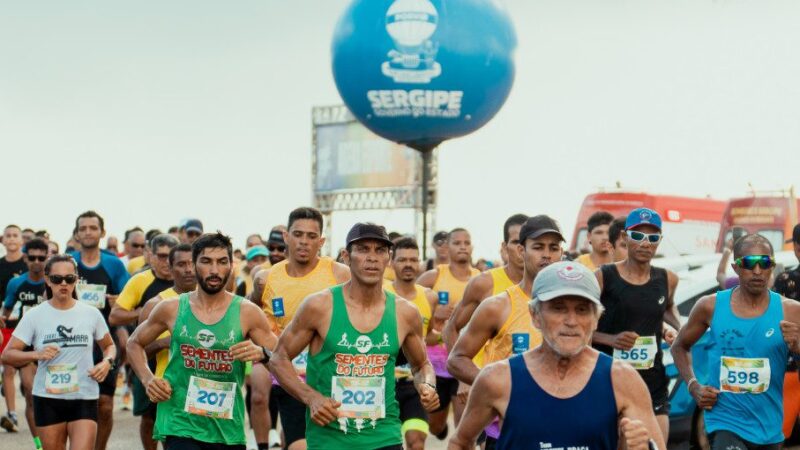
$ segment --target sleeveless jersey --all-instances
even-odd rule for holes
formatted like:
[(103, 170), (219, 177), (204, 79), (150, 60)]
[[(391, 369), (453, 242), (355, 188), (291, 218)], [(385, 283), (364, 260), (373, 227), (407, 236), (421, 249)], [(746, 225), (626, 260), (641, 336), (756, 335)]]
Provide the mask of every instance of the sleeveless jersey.
[(262, 297), (263, 308), (268, 317), (277, 327), (276, 334), (280, 334), (290, 322), (303, 300), (309, 295), (326, 289), (337, 284), (333, 271), (333, 260), (328, 257), (320, 257), (316, 267), (303, 277), (292, 277), (286, 271), (288, 260), (281, 261), (273, 266), (267, 276)]
[[(430, 305), (425, 294), (425, 288), (420, 285), (415, 285), (416, 293), (414, 299), (410, 299), (419, 309), (422, 320), (422, 329), (423, 339), (425, 338), (430, 320), (432, 316)], [(412, 379), (412, 374), (410, 366), (403, 352), (399, 352), (397, 357), (395, 375), (396, 379)], [(392, 282), (384, 280), (384, 289), (390, 293), (397, 295), (397, 293)]]
[(492, 296), (494, 296), (504, 292), (516, 284), (509, 278), (506, 272), (504, 267), (498, 267), (488, 271), (492, 278), (493, 282), (493, 287)]
[(244, 381), (244, 363), (233, 360), (228, 349), (234, 344), (243, 341), (240, 316), (241, 297), (234, 296), (224, 316), (215, 324), (204, 324), (195, 317), (190, 307), (189, 293), (181, 294), (170, 346), (170, 359), (163, 378), (172, 386), (172, 396), (168, 401), (158, 403), (158, 408), (154, 436), (158, 440), (164, 440), (166, 436), (185, 437), (208, 443), (219, 443), (229, 445), (245, 445), (244, 417), (245, 407), (241, 391)]
[(533, 326), (528, 306), (530, 298), (519, 285), (514, 285), (506, 291), (504, 298), (508, 299), (511, 309), (508, 317), (496, 336), (489, 340), (484, 347), (484, 363), (487, 364), (505, 359), (516, 354), (522, 353), (541, 344), (542, 340), (541, 332)]
[[(663, 319), (669, 294), (667, 271), (663, 269), (651, 267), (649, 281), (642, 285), (631, 284), (622, 278), (615, 264), (608, 264), (601, 267), (603, 278), (603, 289), (601, 295), (601, 301), (606, 310), (600, 318), (597, 331), (602, 333), (615, 334), (625, 331), (634, 331), (641, 337), (654, 337), (655, 342), (654, 357), (651, 368), (638, 370), (646, 384), (652, 396), (657, 393), (664, 392), (667, 388), (669, 380), (666, 375), (663, 363), (661, 346), (663, 326)], [(597, 345), (597, 349), (608, 354), (614, 354), (612, 347)]]
[[(165, 349), (160, 351), (156, 355), (156, 368), (154, 372), (155, 376), (159, 377), (163, 377), (169, 360), (169, 350)], [(179, 297), (179, 294), (171, 287), (159, 293), (158, 296), (163, 300)], [(157, 339), (167, 338), (171, 336), (169, 330), (168, 330), (159, 335)]]
[(564, 399), (554, 397), (541, 388), (532, 376), (525, 363), (523, 355), (518, 355), (509, 359), (511, 378), (511, 394), (496, 449), (501, 450), (532, 448), (540, 450), (549, 449), (571, 449), (618, 450), (618, 431), (616, 402), (611, 379), (611, 368), (613, 359), (601, 353), (588, 382), (581, 392), (572, 397)]
[(397, 329), (397, 319), (394, 294), (386, 292), (385, 309), (382, 319), (376, 328), (367, 333), (362, 333), (354, 328), (349, 318), (341, 285), (330, 288), (332, 296), (332, 313), (330, 327), (319, 353), (309, 356), (307, 379), (308, 385), (324, 395), (341, 402), (340, 419), (322, 427), (313, 422), (306, 411), (306, 437), (309, 450), (320, 449), (330, 450), (371, 449), (402, 444), (398, 403), (395, 396), (395, 381), (394, 372), (396, 359), (400, 346)]
[(751, 442), (762, 445), (778, 443), (784, 440), (782, 431), (783, 409), (783, 387), (788, 349), (781, 332), (780, 322), (783, 318), (782, 299), (777, 293), (771, 292), (767, 309), (761, 317), (741, 318), (736, 316), (731, 307), (732, 290), (717, 292), (710, 330), (712, 344), (708, 354), (709, 368), (709, 379), (707, 384), (721, 390), (716, 403), (712, 409), (705, 412), (705, 425), (708, 433), (720, 430), (730, 431)]
[[(463, 296), (468, 281), (462, 281), (454, 277), (447, 264), (442, 264), (437, 266), (438, 274), (436, 281), (433, 286), (433, 290), (440, 295), (445, 291), (448, 296), (448, 304), (455, 306), (460, 302)], [(438, 377), (453, 378), (446, 370), (446, 365), (448, 354), (444, 343), (427, 347), (428, 357)], [(471, 278), (480, 274), (477, 269), (471, 268)], [(479, 354), (474, 358), (479, 360), (481, 355)]]

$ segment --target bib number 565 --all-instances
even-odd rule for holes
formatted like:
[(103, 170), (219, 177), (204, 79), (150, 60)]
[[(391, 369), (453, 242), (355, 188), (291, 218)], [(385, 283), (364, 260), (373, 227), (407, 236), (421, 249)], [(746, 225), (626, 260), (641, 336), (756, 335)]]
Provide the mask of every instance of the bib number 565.
[(620, 359), (625, 360), (637, 361), (641, 360), (645, 360), (649, 359), (649, 353), (647, 348), (634, 348), (628, 351), (626, 350), (620, 350)]

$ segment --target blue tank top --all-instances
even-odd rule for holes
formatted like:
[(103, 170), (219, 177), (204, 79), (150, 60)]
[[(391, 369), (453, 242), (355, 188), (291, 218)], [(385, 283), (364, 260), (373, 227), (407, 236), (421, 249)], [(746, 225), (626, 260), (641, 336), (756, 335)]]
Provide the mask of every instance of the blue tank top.
[(538, 450), (565, 449), (618, 450), (618, 415), (611, 377), (612, 358), (601, 353), (587, 384), (581, 392), (570, 398), (563, 399), (554, 397), (542, 389), (530, 374), (522, 355), (515, 356), (509, 359), (511, 378), (511, 395), (496, 448), (500, 450), (525, 448)]
[(764, 384), (763, 368), (758, 371), (725, 361), (727, 375), (722, 379), (722, 357), (747, 358), (767, 358), (769, 367), (769, 386), (763, 393), (749, 393), (720, 392), (716, 405), (705, 413), (705, 426), (708, 433), (724, 429), (734, 433), (746, 440), (761, 445), (778, 443), (784, 440), (782, 432), (783, 410), (783, 386), (788, 350), (780, 329), (780, 321), (784, 318), (780, 295), (770, 291), (769, 304), (764, 314), (759, 317), (743, 318), (735, 316), (731, 308), (731, 290), (717, 292), (714, 312), (710, 327), (711, 347), (709, 351), (708, 384), (719, 389), (723, 382), (730, 389), (737, 389), (743, 379), (754, 385)]

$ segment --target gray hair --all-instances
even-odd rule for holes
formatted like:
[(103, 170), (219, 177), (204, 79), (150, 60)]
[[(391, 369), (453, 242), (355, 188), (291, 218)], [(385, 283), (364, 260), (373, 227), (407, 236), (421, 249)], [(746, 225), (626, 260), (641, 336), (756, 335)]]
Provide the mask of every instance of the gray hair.
[[(542, 304), (543, 302), (536, 297), (534, 297), (528, 302), (529, 310), (537, 314), (541, 314)], [(602, 305), (599, 305), (593, 302), (590, 303), (593, 309), (597, 318), (599, 318), (603, 313), (605, 309)]]
[(165, 234), (163, 233), (158, 235), (151, 239), (150, 244), (150, 249), (153, 253), (160, 247), (167, 246), (170, 250), (180, 244), (179, 243), (178, 239), (174, 236), (170, 234)]

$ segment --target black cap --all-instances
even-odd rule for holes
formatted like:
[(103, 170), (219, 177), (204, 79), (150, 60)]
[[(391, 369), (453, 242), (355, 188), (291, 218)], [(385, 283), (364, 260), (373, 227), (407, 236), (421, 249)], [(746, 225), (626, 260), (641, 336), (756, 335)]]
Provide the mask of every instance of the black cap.
[(198, 232), (202, 234), (203, 232), (203, 226), (202, 222), (198, 219), (188, 219), (184, 224), (182, 228), (186, 231), (194, 231)]
[(366, 239), (371, 239), (386, 242), (391, 248), (393, 244), (386, 231), (385, 227), (371, 223), (361, 223), (359, 222), (354, 225), (348, 233), (346, 239), (346, 246), (349, 247), (354, 242)]
[(432, 240), (434, 242), (441, 240), (446, 240), (448, 236), (448, 232), (444, 231), (440, 231), (436, 233), (435, 233)]
[(280, 230), (273, 229), (269, 234), (266, 244), (285, 245), (284, 237), (283, 236), (283, 232)]
[(556, 221), (547, 215), (538, 215), (528, 218), (527, 220), (520, 229), (519, 242), (524, 244), (527, 239), (535, 239), (547, 233), (555, 233), (563, 242), (565, 240)]

